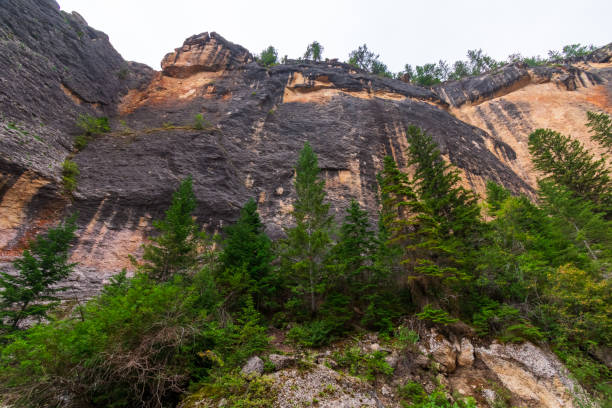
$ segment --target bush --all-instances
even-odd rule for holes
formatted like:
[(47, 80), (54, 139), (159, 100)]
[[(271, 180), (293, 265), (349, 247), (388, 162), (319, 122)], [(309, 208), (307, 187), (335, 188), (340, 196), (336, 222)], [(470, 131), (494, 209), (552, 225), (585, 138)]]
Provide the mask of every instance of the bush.
[(196, 114), (194, 118), (193, 128), (197, 130), (203, 130), (204, 128), (205, 121), (203, 116), (200, 112), (199, 114)]
[(80, 115), (77, 120), (77, 126), (83, 130), (84, 134), (88, 136), (92, 136), (98, 134), (105, 133), (110, 131), (110, 127), (109, 122), (107, 117), (95, 117), (87, 115)]
[(107, 117), (95, 117), (88, 115), (80, 115), (77, 120), (76, 124), (84, 133), (75, 138), (75, 149), (79, 151), (86, 147), (93, 136), (104, 133), (110, 132), (110, 125)]
[(65, 191), (69, 193), (73, 192), (77, 186), (77, 178), (80, 173), (77, 163), (68, 159), (63, 162), (62, 167), (62, 179)]
[(278, 54), (277, 50), (272, 46), (271, 46), (262, 51), (259, 56), (256, 57), (257, 62), (266, 67), (269, 67), (277, 64), (277, 60)]
[(287, 335), (288, 338), (297, 344), (307, 347), (320, 347), (329, 343), (332, 339), (331, 333), (333, 332), (333, 326), (324, 320), (314, 320), (316, 321), (309, 322), (302, 325), (297, 325), (290, 329)]
[(430, 305), (426, 305), (421, 313), (415, 314), (419, 320), (426, 320), (436, 324), (446, 325), (454, 323), (458, 321), (458, 319), (450, 317), (450, 315), (446, 311), (439, 309), (432, 308)]
[(191, 383), (211, 381), (211, 372), (233, 371), (251, 355), (264, 349), (268, 345), (264, 330), (258, 323), (258, 316), (252, 307), (235, 317), (235, 322), (222, 323), (214, 317), (221, 301), (209, 271), (201, 271), (190, 283), (180, 275), (165, 283), (156, 283), (143, 273), (129, 280), (120, 277), (104, 289), (104, 293), (84, 306), (75, 316), (32, 327), (4, 348), (0, 355), (0, 393), (16, 395), (17, 402), (29, 406), (55, 406), (66, 398), (82, 406), (150, 406), (157, 407), (175, 405), (181, 395)]
[(357, 347), (346, 349), (343, 353), (335, 352), (332, 358), (337, 362), (340, 367), (346, 368), (349, 374), (362, 378), (368, 381), (374, 381), (377, 375), (392, 376), (394, 369), (385, 361), (386, 353), (382, 351), (377, 351), (370, 353), (364, 353)]
[(409, 408), (476, 408), (477, 406), (475, 400), (470, 397), (464, 398), (460, 397), (456, 398), (454, 402), (450, 402), (446, 397), (445, 389), (441, 386), (431, 394), (428, 395), (421, 384), (411, 381), (402, 386), (398, 387), (398, 394), (401, 400), (402, 407)]

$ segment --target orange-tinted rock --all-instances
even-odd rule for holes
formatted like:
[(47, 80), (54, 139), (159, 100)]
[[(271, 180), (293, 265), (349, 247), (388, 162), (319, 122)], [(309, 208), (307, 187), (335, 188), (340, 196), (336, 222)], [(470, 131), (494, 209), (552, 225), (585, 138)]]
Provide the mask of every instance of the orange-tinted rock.
[(174, 52), (166, 54), (161, 63), (162, 71), (164, 75), (180, 78), (186, 78), (198, 72), (207, 71), (218, 71), (235, 69), (254, 60), (247, 49), (226, 40), (221, 36), (216, 33), (205, 33), (192, 36), (185, 40), (182, 47), (175, 49)]

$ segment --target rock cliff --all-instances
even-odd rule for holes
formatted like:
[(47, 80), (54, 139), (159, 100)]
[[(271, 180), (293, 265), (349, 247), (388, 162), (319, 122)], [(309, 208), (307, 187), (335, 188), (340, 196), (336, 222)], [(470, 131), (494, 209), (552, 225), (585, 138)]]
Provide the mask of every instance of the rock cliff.
[[(128, 266), (127, 254), (137, 253), (153, 218), (162, 215), (179, 180), (192, 174), (199, 203), (198, 220), (212, 231), (237, 218), (238, 210), (249, 197), (256, 197), (269, 234), (276, 239), (290, 220), (293, 197), (293, 166), (303, 142), (309, 140), (318, 154), (332, 208), (339, 216), (351, 198), (356, 198), (375, 216), (377, 205), (375, 175), (380, 169), (383, 156), (389, 154), (405, 167), (405, 128), (411, 124), (424, 128), (438, 142), (445, 157), (461, 169), (466, 185), (482, 193), (486, 180), (495, 180), (517, 193), (533, 194), (534, 176), (526, 149), (527, 134), (537, 127), (550, 127), (587, 141), (584, 124), (586, 110), (612, 111), (612, 79), (611, 46), (604, 47), (587, 59), (553, 67), (507, 66), (495, 72), (429, 89), (375, 76), (336, 61), (294, 63), (266, 68), (257, 64), (248, 50), (214, 33), (195, 34), (162, 60), (160, 72), (134, 62), (126, 62), (112, 47), (106, 35), (90, 27), (78, 14), (62, 12), (54, 1), (6, 0), (0, 10), (0, 82), (0, 262), (7, 264), (22, 250), (29, 237), (72, 212), (79, 211), (79, 240), (71, 259), (80, 264), (74, 278), (81, 293), (92, 294), (105, 278)], [(79, 114), (106, 115), (111, 119), (112, 132), (96, 138), (83, 151), (73, 152), (73, 138), (79, 133), (74, 124)], [(80, 170), (76, 191), (70, 197), (62, 192), (61, 164), (70, 153)], [(197, 113), (205, 119), (202, 130), (191, 127)]]

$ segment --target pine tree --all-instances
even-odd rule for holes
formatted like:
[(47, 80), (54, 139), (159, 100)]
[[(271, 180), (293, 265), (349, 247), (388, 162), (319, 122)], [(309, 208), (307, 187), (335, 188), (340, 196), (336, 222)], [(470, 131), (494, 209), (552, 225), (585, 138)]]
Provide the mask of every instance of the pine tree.
[(74, 231), (76, 230), (75, 215), (59, 226), (50, 229), (44, 234), (38, 235), (35, 240), (30, 243), (29, 249), (25, 249), (21, 257), (13, 263), (18, 273), (13, 275), (6, 272), (0, 272), (0, 324), (0, 328), (7, 330), (15, 330), (24, 319), (33, 318), (39, 320), (46, 317), (49, 310), (56, 305), (58, 300), (55, 294), (64, 289), (53, 286), (70, 275), (76, 263), (68, 263), (70, 243), (75, 238)]
[(409, 126), (407, 130), (407, 139), (410, 144), (408, 166), (414, 166), (415, 171), (413, 181), (418, 198), (424, 206), (440, 224), (440, 233), (446, 235), (451, 234), (457, 237), (466, 237), (474, 231), (479, 225), (480, 210), (477, 204), (477, 197), (470, 191), (459, 185), (460, 180), (459, 171), (453, 166), (445, 162), (436, 144), (431, 137), (418, 127)]
[(173, 196), (171, 205), (167, 211), (163, 220), (154, 221), (153, 225), (160, 233), (156, 236), (149, 239), (154, 243), (144, 245), (143, 259), (145, 263), (138, 266), (156, 280), (166, 281), (179, 272), (183, 273), (196, 266), (198, 259), (198, 249), (204, 236), (196, 224), (192, 215), (197, 205), (191, 177), (187, 177), (181, 184)]
[(370, 283), (374, 273), (373, 256), (376, 247), (375, 234), (370, 225), (367, 212), (361, 208), (358, 202), (353, 199), (347, 209), (347, 213), (341, 226), (337, 243), (333, 248), (330, 256), (332, 263), (330, 267), (334, 273), (332, 278), (338, 291), (343, 291), (358, 296)]
[(381, 235), (385, 235), (386, 245), (390, 247), (406, 245), (409, 233), (415, 221), (413, 216), (419, 209), (419, 204), (407, 175), (401, 172), (393, 158), (389, 156), (385, 156), (383, 163), (383, 170), (377, 176), (380, 192), (380, 201), (381, 207), (379, 227)]
[(588, 120), (586, 125), (589, 127), (592, 134), (591, 138), (597, 142), (610, 153), (612, 153), (612, 119), (605, 113), (595, 113), (588, 111), (587, 116)]
[(572, 139), (557, 132), (547, 129), (538, 129), (529, 136), (529, 148), (535, 168), (544, 173), (544, 181), (552, 181), (566, 188), (576, 196), (593, 202), (600, 210), (605, 212), (607, 217), (612, 216), (612, 182), (604, 159), (595, 160), (593, 155), (588, 152), (579, 141)]
[(447, 284), (469, 280), (471, 271), (467, 264), (481, 225), (480, 212), (475, 195), (459, 185), (460, 178), (458, 170), (444, 161), (436, 143), (423, 130), (411, 125), (407, 130), (407, 139), (410, 144), (408, 164), (414, 167), (413, 182), (417, 196), (421, 204), (420, 227), (412, 248), (415, 254), (415, 265), (414, 269), (417, 274), (436, 278)]
[(330, 234), (333, 218), (329, 213), (329, 204), (325, 203), (324, 180), (320, 180), (317, 156), (307, 141), (300, 152), (296, 170), (295, 188), (297, 197), (294, 203), (292, 215), (296, 225), (285, 230), (287, 237), (283, 244), (282, 255), (283, 270), (291, 284), (291, 291), (299, 299), (293, 299), (300, 303), (299, 298), (307, 299), (307, 307), (313, 315), (317, 310), (317, 297), (319, 293), (323, 292), (325, 284), (325, 274), (324, 261), (331, 241)]
[(578, 250), (587, 254), (590, 259), (606, 270), (610, 270), (609, 262), (612, 257), (612, 222), (604, 219), (604, 214), (595, 211), (593, 203), (588, 200), (573, 196), (571, 192), (566, 188), (549, 181), (539, 181), (539, 196), (542, 209), (551, 216), (551, 221), (562, 234), (569, 239)]
[(324, 48), (319, 42), (315, 41), (313, 42), (307, 46), (307, 49), (304, 55), (304, 59), (311, 59), (314, 61), (321, 61), (322, 55), (322, 53)]
[(271, 287), (270, 275), (272, 255), (271, 248), (271, 241), (264, 232), (264, 227), (257, 211), (257, 202), (251, 198), (243, 207), (239, 218), (235, 224), (231, 225), (224, 230), (226, 237), (222, 244), (223, 249), (219, 257), (223, 275), (234, 271), (244, 271), (247, 277), (246, 281), (237, 283), (243, 288), (232, 288), (232, 290), (245, 291), (255, 297), (256, 306), (260, 309), (266, 297), (270, 294), (275, 287)]

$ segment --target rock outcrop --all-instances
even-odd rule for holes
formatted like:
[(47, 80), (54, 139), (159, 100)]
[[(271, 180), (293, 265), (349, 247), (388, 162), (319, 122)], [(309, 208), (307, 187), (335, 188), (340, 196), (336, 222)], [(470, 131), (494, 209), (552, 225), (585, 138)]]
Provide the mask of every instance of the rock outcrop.
[(180, 78), (186, 78), (196, 73), (204, 71), (217, 71), (237, 69), (254, 60), (249, 51), (240, 46), (229, 42), (215, 32), (198, 34), (186, 39), (182, 47), (177, 49), (172, 53), (167, 53), (161, 63), (162, 71), (164, 75)]
[[(0, 11), (0, 48), (7, 57), (0, 61), (0, 136), (0, 262), (9, 262), (22, 250), (28, 238), (72, 212), (79, 211), (79, 239), (71, 259), (79, 264), (77, 276), (88, 295), (111, 275), (130, 265), (127, 255), (137, 253), (151, 226), (151, 220), (162, 215), (178, 182), (192, 174), (198, 202), (197, 220), (213, 231), (236, 219), (240, 207), (251, 197), (256, 198), (268, 233), (275, 239), (283, 235), (282, 227), (291, 222), (294, 166), (299, 150), (307, 139), (318, 154), (332, 210), (338, 217), (354, 197), (375, 216), (378, 207), (376, 177), (385, 155), (392, 155), (405, 169), (406, 129), (410, 124), (424, 128), (439, 144), (444, 157), (461, 169), (465, 185), (482, 193), (487, 179), (498, 182), (517, 193), (533, 194), (534, 176), (527, 154), (526, 137), (535, 127), (552, 127), (586, 140), (583, 116), (587, 109), (610, 111), (611, 73), (609, 47), (599, 50), (591, 59), (568, 66), (535, 69), (513, 64), (493, 73), (429, 89), (372, 75), (338, 62), (298, 62), (266, 68), (256, 64), (248, 51), (212, 32), (193, 36), (162, 61), (162, 71), (156, 72), (143, 65), (124, 61), (109, 43), (106, 35), (89, 27), (79, 15), (61, 12), (54, 1), (7, 0)], [(97, 137), (81, 152), (71, 152), (78, 114), (108, 115), (114, 132)], [(73, 197), (62, 194), (61, 163), (72, 153), (81, 173)], [(205, 118), (203, 129), (191, 128), (197, 114)]]

